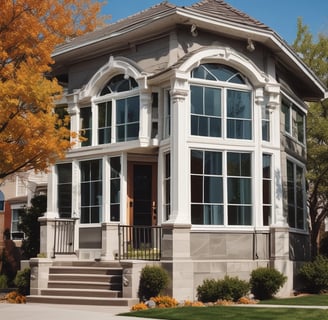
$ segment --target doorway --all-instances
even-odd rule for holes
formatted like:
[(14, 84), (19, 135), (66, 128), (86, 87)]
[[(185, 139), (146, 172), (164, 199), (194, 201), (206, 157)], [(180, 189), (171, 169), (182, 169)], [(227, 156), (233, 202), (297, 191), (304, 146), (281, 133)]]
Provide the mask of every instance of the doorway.
[(129, 179), (128, 186), (128, 208), (130, 224), (134, 226), (153, 226), (157, 224), (157, 165), (154, 163), (145, 163), (129, 162), (128, 167), (129, 174), (128, 175)]

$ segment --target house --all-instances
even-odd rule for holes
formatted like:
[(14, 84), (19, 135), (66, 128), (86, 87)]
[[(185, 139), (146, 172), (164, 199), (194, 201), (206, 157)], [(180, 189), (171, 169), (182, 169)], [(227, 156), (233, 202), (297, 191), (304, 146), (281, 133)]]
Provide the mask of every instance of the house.
[(3, 248), (3, 240), (5, 239), (14, 241), (17, 247), (21, 247), (21, 242), (24, 238), (24, 235), (19, 228), (19, 212), (25, 208), (31, 206), (31, 199), (35, 196), (42, 194), (46, 194), (47, 190), (47, 175), (43, 173), (37, 173), (31, 171), (24, 173), (20, 173), (14, 174), (1, 181), (0, 186), (0, 253)]
[[(203, 0), (191, 6), (181, 7), (165, 2), (88, 34), (71, 40), (57, 48), (53, 55), (54, 63), (53, 74), (65, 88), (65, 95), (57, 109), (62, 114), (67, 113), (71, 116), (70, 129), (82, 135), (64, 159), (50, 169), (48, 184), (48, 211), (41, 220), (41, 255), (47, 258), (32, 260), (32, 294), (38, 294), (46, 285), (47, 272), (54, 262), (62, 259), (80, 261), (119, 261), (123, 268), (123, 296), (136, 297), (139, 268), (150, 262), (135, 256), (126, 259), (130, 250), (160, 252), (154, 260), (168, 270), (172, 279), (168, 294), (180, 300), (195, 298), (197, 286), (206, 278), (216, 278), (228, 275), (248, 279), (251, 271), (260, 266), (273, 266), (289, 277), (279, 295), (289, 295), (297, 286), (295, 275), (300, 264), (310, 258), (306, 211), (305, 166), (306, 158), (306, 138), (305, 133), (307, 102), (327, 98), (326, 88), (306, 66), (288, 44), (272, 29), (220, 0)], [(59, 233), (69, 238), (59, 248), (56, 243)], [(69, 231), (64, 231), (66, 223), (70, 224)]]

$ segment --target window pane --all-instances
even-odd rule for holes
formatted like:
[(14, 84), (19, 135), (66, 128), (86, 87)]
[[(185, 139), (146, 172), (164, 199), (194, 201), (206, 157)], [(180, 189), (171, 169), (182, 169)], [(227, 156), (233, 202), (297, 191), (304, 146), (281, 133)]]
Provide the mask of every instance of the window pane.
[(222, 153), (220, 152), (205, 152), (205, 165), (204, 172), (205, 174), (218, 175), (222, 175)]
[(272, 223), (271, 212), (271, 206), (263, 206), (263, 224), (264, 226), (268, 226)]
[(203, 212), (204, 219), (203, 224), (210, 225), (222, 225), (223, 223), (223, 206), (217, 205), (205, 205), (203, 206), (204, 214)]
[(111, 203), (119, 203), (120, 201), (120, 179), (112, 179), (111, 182)]
[(291, 133), (290, 126), (291, 121), (290, 118), (290, 108), (288, 104), (284, 101), (282, 103), (281, 110), (284, 115), (285, 121), (285, 131), (289, 133)]
[(191, 202), (202, 203), (203, 201), (203, 177), (201, 176), (191, 176)]
[(207, 203), (223, 203), (223, 189), (222, 178), (218, 177), (211, 177), (205, 176), (204, 179), (204, 202)]
[(228, 138), (237, 139), (246, 139), (250, 140), (252, 137), (252, 125), (251, 121), (245, 120), (238, 120), (228, 119), (227, 122), (227, 136)]
[(263, 155), (262, 159), (263, 163), (262, 165), (263, 167), (262, 172), (263, 178), (267, 178), (270, 179), (271, 177), (271, 156), (269, 155)]
[(251, 93), (242, 91), (228, 90), (227, 93), (228, 94), (227, 99), (227, 116), (233, 118), (247, 119), (251, 119)]
[(262, 189), (263, 197), (263, 204), (271, 204), (271, 180), (263, 180), (263, 191)]
[(191, 153), (191, 173), (196, 174), (202, 174), (203, 172), (203, 151), (196, 150), (192, 150)]
[(251, 211), (251, 207), (245, 206), (233, 206), (229, 205), (228, 208), (228, 224), (231, 225), (251, 225), (252, 223)]
[(135, 123), (137, 124), (130, 124), (126, 126), (127, 128), (127, 135), (126, 140), (133, 140), (138, 138), (139, 136), (139, 123)]
[(217, 116), (221, 116), (221, 91), (220, 89), (210, 88), (205, 88), (205, 109), (204, 113), (207, 115)]
[(116, 123), (118, 124), (122, 124), (126, 122), (125, 117), (125, 105), (126, 101), (125, 99), (121, 99), (116, 101)]
[(242, 178), (228, 178), (228, 203), (233, 204), (251, 204), (252, 200), (251, 183), (251, 179)]
[(203, 205), (196, 205), (192, 204), (191, 207), (191, 223), (194, 224), (203, 224)]
[(113, 221), (120, 221), (120, 205), (118, 204), (112, 204), (110, 207), (110, 220)]
[(227, 174), (230, 176), (245, 176), (250, 177), (251, 175), (251, 154), (249, 153), (237, 153), (229, 152), (227, 155), (227, 163), (228, 169)]
[(196, 114), (203, 114), (203, 88), (199, 86), (191, 86), (191, 113)]
[(139, 120), (139, 96), (135, 96), (126, 99), (127, 103), (127, 122), (138, 122)]

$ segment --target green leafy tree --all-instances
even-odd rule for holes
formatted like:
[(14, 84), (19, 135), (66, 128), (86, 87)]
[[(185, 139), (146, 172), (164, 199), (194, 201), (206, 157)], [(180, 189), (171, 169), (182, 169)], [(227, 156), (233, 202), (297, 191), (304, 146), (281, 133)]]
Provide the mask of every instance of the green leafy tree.
[[(309, 226), (311, 234), (311, 240), (312, 256), (315, 257), (318, 253), (318, 249), (320, 229), (324, 220), (328, 215), (328, 99), (319, 103), (310, 103), (307, 121), (307, 149), (308, 153), (307, 164), (307, 169), (308, 197), (307, 202), (309, 214)], [(298, 31), (297, 36), (293, 44), (293, 47), (303, 60), (321, 80), (326, 87), (328, 86), (328, 39), (327, 35), (319, 34), (317, 41), (315, 41), (307, 26), (302, 24), (302, 19), (298, 19)]]
[(29, 259), (33, 257), (36, 257), (40, 250), (40, 224), (38, 218), (42, 216), (45, 211), (46, 213), (47, 205), (47, 199), (45, 195), (35, 196), (31, 201), (31, 207), (25, 209), (21, 211), (20, 216), (20, 222), (19, 227), (21, 231), (25, 233), (25, 238), (22, 243), (22, 249), (24, 259)]

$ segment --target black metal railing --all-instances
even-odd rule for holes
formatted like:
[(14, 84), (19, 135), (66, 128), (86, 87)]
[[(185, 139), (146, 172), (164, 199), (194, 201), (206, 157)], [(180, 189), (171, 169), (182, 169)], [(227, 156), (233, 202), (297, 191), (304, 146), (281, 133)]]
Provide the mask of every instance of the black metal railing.
[(161, 250), (162, 228), (157, 226), (140, 226), (118, 225), (119, 239), (119, 260), (146, 260), (157, 261), (161, 259)]
[(75, 229), (75, 225), (76, 219), (57, 219), (55, 220), (54, 229), (54, 241), (53, 258), (55, 258), (56, 254), (74, 254), (74, 247)]

